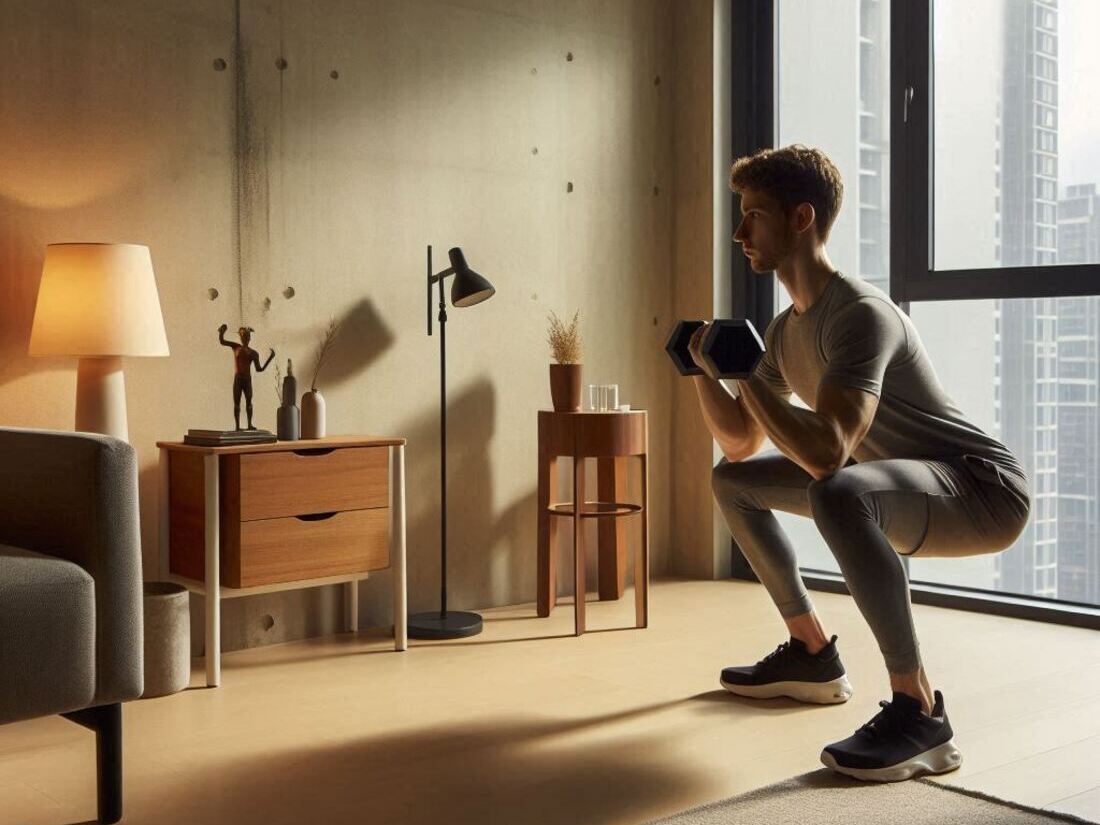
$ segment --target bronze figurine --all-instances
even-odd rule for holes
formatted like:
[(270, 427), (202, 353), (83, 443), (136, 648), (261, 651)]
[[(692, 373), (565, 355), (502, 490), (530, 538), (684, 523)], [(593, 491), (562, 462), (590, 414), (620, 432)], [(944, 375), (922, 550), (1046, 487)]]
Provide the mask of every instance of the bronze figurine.
[(275, 356), (275, 350), (271, 349), (265, 362), (261, 365), (258, 353), (249, 347), (253, 328), (244, 326), (240, 327), (238, 331), (241, 343), (227, 341), (224, 336), (229, 326), (223, 323), (218, 329), (220, 343), (233, 349), (235, 369), (233, 388), (235, 429), (240, 432), (240, 402), (243, 394), (246, 404), (247, 430), (257, 430), (253, 423), (253, 392), (251, 368), (254, 366), (257, 372), (263, 372)]

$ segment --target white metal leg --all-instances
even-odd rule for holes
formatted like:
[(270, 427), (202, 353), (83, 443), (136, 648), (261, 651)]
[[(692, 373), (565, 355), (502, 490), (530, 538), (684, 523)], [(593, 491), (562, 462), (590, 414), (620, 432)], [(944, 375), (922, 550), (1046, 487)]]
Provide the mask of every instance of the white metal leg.
[(393, 575), (394, 601), (394, 630), (395, 650), (402, 651), (407, 650), (406, 534), (405, 491), (404, 468), (404, 445), (390, 447), (390, 464), (391, 476), (390, 480), (391, 526), (391, 562)]
[(203, 456), (204, 463), (205, 519), (205, 600), (206, 604), (205, 651), (206, 677), (208, 688), (220, 685), (220, 610), (219, 545), (219, 459), (217, 454), (207, 454)]
[(349, 631), (353, 633), (358, 631), (358, 617), (359, 613), (358, 604), (359, 581), (351, 581), (346, 584), (346, 596), (347, 624)]
[(167, 580), (170, 570), (170, 538), (169, 487), (170, 477), (169, 470), (170, 454), (169, 450), (161, 449), (159, 455), (158, 515), (159, 542), (158, 547), (159, 575), (162, 580)]

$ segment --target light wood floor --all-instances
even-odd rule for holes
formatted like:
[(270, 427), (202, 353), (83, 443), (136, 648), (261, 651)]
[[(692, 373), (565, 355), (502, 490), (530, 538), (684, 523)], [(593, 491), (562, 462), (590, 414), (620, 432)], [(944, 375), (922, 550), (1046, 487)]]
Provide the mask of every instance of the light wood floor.
[[(821, 745), (848, 735), (876, 711), (889, 688), (874, 642), (849, 597), (813, 593), (829, 633), (835, 633), (856, 694), (846, 706), (810, 707), (785, 700), (753, 701), (731, 697), (716, 684), (721, 665), (754, 662), (785, 638), (782, 625), (759, 584), (673, 581), (653, 585), (651, 628), (570, 636), (572, 608), (567, 601), (548, 619), (535, 619), (532, 605), (488, 611), (485, 634), (463, 642), (421, 643), (398, 655), (378, 630), (234, 653), (223, 657), (223, 685), (125, 705), (125, 823), (180, 823), (637, 823), (818, 768)], [(1018, 801), (1100, 819), (1100, 633), (920, 606), (915, 614), (932, 683), (943, 690), (965, 763), (948, 781)], [(95, 812), (93, 735), (57, 717), (0, 727), (0, 825), (91, 821)], [(590, 626), (600, 628), (631, 623), (632, 597), (616, 603), (589, 603)], [(196, 663), (193, 684), (201, 685), (201, 661)]]

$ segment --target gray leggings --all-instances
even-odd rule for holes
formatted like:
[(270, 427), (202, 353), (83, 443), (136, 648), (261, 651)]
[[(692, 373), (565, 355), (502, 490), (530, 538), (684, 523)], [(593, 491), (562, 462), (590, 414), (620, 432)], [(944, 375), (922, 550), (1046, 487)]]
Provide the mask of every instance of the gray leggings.
[(945, 460), (888, 459), (849, 464), (829, 477), (816, 481), (802, 467), (774, 449), (735, 463), (723, 458), (713, 470), (712, 487), (732, 536), (785, 619), (813, 610), (799, 573), (796, 555), (772, 510), (777, 509), (812, 519), (836, 558), (849, 590), (874, 635), (891, 674), (911, 673), (921, 666), (905, 570), (898, 554), (923, 557), (976, 555), (1001, 551), (1012, 544), (1027, 524), (1031, 505), (1024, 475), (973, 454)]

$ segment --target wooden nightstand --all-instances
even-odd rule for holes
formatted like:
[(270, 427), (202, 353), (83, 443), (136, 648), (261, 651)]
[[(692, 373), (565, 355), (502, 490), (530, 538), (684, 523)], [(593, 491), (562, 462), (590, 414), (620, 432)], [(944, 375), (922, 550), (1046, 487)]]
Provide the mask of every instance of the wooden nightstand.
[(373, 571), (393, 566), (395, 650), (407, 649), (404, 465), (404, 438), (331, 437), (326, 438), (229, 447), (203, 447), (160, 441), (160, 558), (162, 576), (206, 597), (206, 673), (208, 687), (220, 684), (220, 599), (340, 583), (347, 585), (348, 625), (353, 632), (358, 626), (357, 585)]

